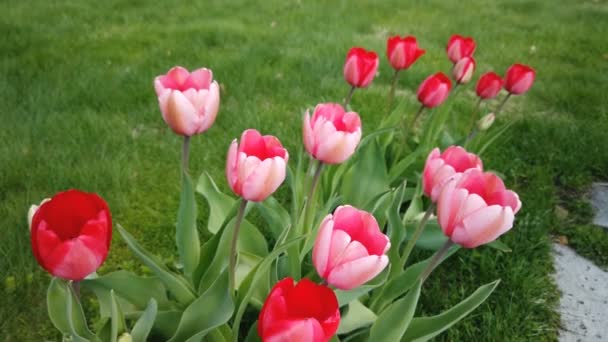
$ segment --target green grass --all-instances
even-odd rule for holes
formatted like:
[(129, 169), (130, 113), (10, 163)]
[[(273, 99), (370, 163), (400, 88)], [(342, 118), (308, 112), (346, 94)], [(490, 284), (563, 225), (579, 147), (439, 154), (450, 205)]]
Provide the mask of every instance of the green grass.
[[(551, 279), (550, 233), (559, 233), (563, 224), (554, 215), (555, 205), (581, 200), (563, 195), (582, 192), (594, 179), (608, 180), (608, 111), (604, 85), (608, 83), (608, 57), (604, 39), (608, 33), (608, 4), (604, 1), (569, 2), (556, 5), (552, 0), (449, 1), (311, 1), (220, 2), (136, 1), (77, 2), (4, 1), (0, 43), (0, 222), (4, 230), (0, 245), (0, 278), (5, 281), (0, 303), (0, 330), (5, 341), (35, 341), (58, 338), (47, 317), (44, 298), (48, 277), (38, 268), (30, 252), (26, 215), (29, 205), (68, 187), (98, 192), (109, 202), (115, 221), (124, 224), (143, 244), (168, 261), (174, 253), (174, 221), (178, 203), (180, 140), (162, 123), (152, 85), (153, 78), (174, 65), (211, 67), (222, 86), (222, 102), (217, 122), (207, 134), (192, 139), (191, 170), (208, 170), (225, 190), (223, 171), (225, 154), (231, 139), (250, 126), (278, 136), (292, 152), (298, 144), (302, 110), (322, 101), (339, 101), (348, 90), (342, 78), (342, 63), (349, 46), (361, 45), (381, 53), (380, 75), (369, 89), (356, 93), (352, 104), (362, 115), (365, 131), (369, 133), (384, 115), (385, 95), (389, 87), (391, 71), (384, 57), (385, 40), (390, 33), (415, 34), (428, 53), (401, 78), (401, 87), (412, 91), (425, 76), (437, 70), (450, 71), (443, 49), (451, 33), (473, 35), (477, 41), (478, 74), (493, 69), (501, 73), (513, 62), (527, 63), (537, 68), (537, 81), (529, 94), (510, 100), (504, 120), (518, 120), (503, 143), (492, 147), (483, 158), (486, 166), (504, 173), (507, 184), (520, 193), (524, 206), (514, 229), (502, 239), (514, 250), (509, 254), (486, 248), (463, 251), (436, 272), (423, 290), (421, 313), (435, 313), (457, 302), (483, 283), (502, 278), (502, 284), (484, 305), (440, 338), (447, 340), (555, 340), (559, 316), (553, 311), (558, 295)], [(585, 213), (566, 230), (574, 246), (584, 250), (588, 240), (597, 242), (588, 254), (596, 260), (608, 254), (607, 234), (582, 228), (589, 220)], [(110, 257), (100, 272), (123, 268), (136, 270), (141, 267), (119, 238), (114, 238)], [(474, 105), (461, 95), (456, 107), (462, 115)]]

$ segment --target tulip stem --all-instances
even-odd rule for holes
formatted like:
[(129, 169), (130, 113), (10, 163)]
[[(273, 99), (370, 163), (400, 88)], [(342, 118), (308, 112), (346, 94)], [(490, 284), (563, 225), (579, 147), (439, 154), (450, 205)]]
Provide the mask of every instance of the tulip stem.
[[(505, 104), (512, 94), (508, 93), (499, 105), (496, 111), (494, 112), (496, 117), (501, 112)], [(478, 126), (477, 128), (475, 125), (471, 132), (468, 136), (464, 144), (466, 146), (479, 132)]]
[(349, 104), (352, 98), (354, 92), (356, 88), (355, 86), (352, 86), (346, 98), (345, 97), (344, 106), (345, 111), (347, 111), (347, 107)]
[(71, 284), (73, 290), (75, 295), (78, 300), (79, 302), (80, 300), (81, 295), (80, 292), (80, 281), (72, 281)]
[(229, 278), (230, 290), (233, 294), (235, 290), (235, 276), (237, 256), (237, 247), (238, 237), (242, 221), (244, 217), (245, 211), (247, 204), (247, 200), (242, 199), (238, 211), (236, 218), (235, 223), (231, 244), (229, 258)]
[(182, 151), (182, 171), (183, 173), (187, 173), (188, 169), (189, 158), (190, 144), (190, 136), (184, 136)]
[(402, 257), (400, 261), (400, 266), (399, 271), (403, 270), (412, 251), (416, 243), (423, 231), (428, 220), (432, 214), (435, 208), (434, 203), (431, 203), (427, 209), (423, 217), (419, 223), (413, 235), (409, 240), (406, 246)]
[(440, 249), (436, 252), (428, 265), (421, 275), (420, 279), (421, 279), (423, 283), (428, 277), (430, 274), (443, 258), (448, 251), (454, 244), (453, 240), (448, 239)]
[(500, 115), (499, 114), (502, 110), (505, 104), (512, 94), (510, 93), (508, 93), (500, 104), (495, 113), (496, 116)]
[(393, 76), (391, 84), (391, 86), (388, 99), (388, 113), (390, 113), (394, 99), (394, 96), (398, 79), (399, 71), (401, 70), (397, 69), (396, 69)]
[(476, 121), (477, 113), (483, 100), (483, 98), (479, 98), (474, 109), (472, 113), (472, 121), (470, 126), (469, 133), (465, 141), (464, 145), (466, 146), (471, 139), (475, 136), (476, 132), (476, 124), (475, 126)]
[(302, 222), (303, 226), (301, 232), (308, 233), (311, 229), (310, 225), (313, 223), (309, 222), (312, 220), (311, 213), (314, 208), (316, 201), (314, 201), (315, 192), (323, 169), (323, 163), (319, 161), (315, 170), (312, 181), (308, 196), (303, 213), (303, 218)]
[(424, 104), (423, 106), (422, 104), (416, 113), (413, 117), (408, 126), (404, 126), (405, 121), (403, 119), (401, 120), (403, 132), (404, 139), (404, 143), (407, 144), (407, 138), (408, 134), (413, 128), (416, 122), (424, 110)]

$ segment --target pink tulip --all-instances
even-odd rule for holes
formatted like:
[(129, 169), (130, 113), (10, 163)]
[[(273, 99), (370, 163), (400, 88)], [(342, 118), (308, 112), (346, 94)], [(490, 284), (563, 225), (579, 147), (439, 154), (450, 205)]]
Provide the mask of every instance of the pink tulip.
[(390, 37), (387, 41), (387, 56), (392, 67), (396, 70), (403, 70), (408, 68), (420, 57), (425, 54), (425, 50), (419, 48), (416, 38), (413, 36), (408, 36), (402, 38), (398, 35)]
[(218, 83), (213, 80), (212, 71), (205, 68), (198, 69), (191, 73), (186, 69), (178, 66), (171, 69), (166, 75), (155, 77), (154, 84), (163, 118), (175, 133), (186, 136), (190, 136), (204, 132), (212, 126), (215, 120), (219, 107), (220, 96)]
[(440, 72), (426, 78), (421, 84), (418, 89), (417, 94), (418, 99), (425, 107), (430, 108), (436, 107), (442, 104), (448, 97), (451, 87), (451, 80), (444, 74)]
[(333, 164), (342, 163), (352, 155), (360, 141), (362, 133), (361, 125), (361, 121), (357, 113), (353, 112), (346, 112), (340, 104), (328, 103), (317, 105), (311, 118), (308, 110), (304, 116), (303, 131), (304, 143), (307, 151), (316, 159), (328, 164)]
[(472, 56), (476, 48), (476, 44), (472, 37), (465, 37), (455, 34), (457, 35), (452, 35), (450, 39), (446, 48), (446, 51), (450, 60), (454, 63), (456, 63), (463, 58)]
[(227, 159), (226, 172), (228, 182), (232, 190), (238, 195), (247, 200), (257, 202), (262, 201), (276, 191), (276, 190), (284, 180), (286, 175), (286, 166), (288, 159), (288, 152), (283, 147), (277, 138), (269, 135), (263, 137), (257, 130), (251, 129), (244, 131), (241, 137), (240, 145), (235, 138), (230, 146)]
[(431, 198), (433, 202), (436, 202), (442, 187), (446, 181), (456, 174), (464, 172), (470, 169), (476, 169), (483, 170), (483, 165), (481, 160), (477, 155), (468, 152), (463, 148), (459, 146), (449, 146), (442, 154), (438, 148), (433, 149), (427, 158), (423, 173), (423, 187), (425, 195)]
[(528, 66), (520, 64), (515, 64), (508, 68), (506, 73), (504, 86), (507, 91), (512, 94), (519, 95), (524, 93), (528, 91), (531, 87), (535, 79), (535, 70)]
[(319, 275), (331, 285), (342, 290), (349, 290), (357, 287), (374, 278), (387, 266), (389, 260), (385, 254), (390, 248), (389, 238), (381, 232), (375, 218), (369, 213), (350, 206), (340, 206), (331, 214), (325, 217), (321, 224), (313, 249), (313, 263)]
[(346, 80), (351, 86), (360, 88), (367, 87), (372, 81), (376, 74), (379, 64), (379, 60), (377, 54), (373, 51), (368, 51), (359, 47), (353, 47), (348, 52), (344, 67), (344, 76)]
[(473, 57), (464, 57), (458, 61), (454, 66), (452, 72), (453, 77), (455, 81), (459, 84), (463, 84), (468, 83), (471, 79), (475, 69), (475, 61)]
[(522, 206), (518, 196), (515, 192), (506, 189), (502, 180), (494, 174), (489, 172), (483, 172), (478, 169), (472, 169), (455, 176), (446, 182), (438, 198), (437, 215), (439, 223), (444, 233), (454, 242), (466, 248), (473, 248), (493, 241), (512, 228), (515, 215)]

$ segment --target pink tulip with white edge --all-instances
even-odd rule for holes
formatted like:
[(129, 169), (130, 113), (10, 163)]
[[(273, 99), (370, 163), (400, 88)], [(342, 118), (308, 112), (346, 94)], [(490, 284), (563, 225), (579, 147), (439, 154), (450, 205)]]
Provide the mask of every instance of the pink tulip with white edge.
[(286, 167), (289, 156), (287, 151), (276, 137), (270, 135), (262, 136), (257, 130), (251, 129), (244, 131), (239, 142), (235, 139), (231, 144), (228, 153), (226, 168), (226, 174), (229, 185), (234, 192), (245, 200), (257, 202), (261, 202), (274, 193), (284, 180), (286, 176)]
[(176, 66), (168, 71), (166, 75), (161, 75), (155, 78), (154, 85), (163, 119), (176, 134), (187, 136), (203, 133), (213, 125), (218, 112), (220, 99), (218, 83), (213, 80), (213, 75), (211, 70), (203, 68), (190, 72), (181, 66)]
[(466, 248), (473, 248), (494, 241), (513, 227), (514, 217), (521, 207), (521, 201), (516, 193), (506, 188), (502, 180), (495, 174), (476, 169), (472, 169), (460, 174), (456, 175), (445, 183), (438, 198), (437, 207), (438, 221), (445, 235), (449, 237), (452, 241)]
[(355, 112), (346, 112), (340, 104), (330, 103), (317, 105), (311, 118), (309, 111), (304, 115), (303, 132), (304, 142), (306, 150), (316, 159), (324, 163), (331, 164), (336, 164), (341, 163), (348, 159), (355, 151), (361, 139), (362, 132), (360, 116)]
[(339, 289), (348, 290), (358, 287), (377, 276), (388, 264), (389, 260), (386, 254), (391, 245), (388, 237), (380, 231), (378, 224), (373, 215), (365, 211), (349, 206), (340, 206), (331, 214), (325, 217), (321, 224), (313, 249), (313, 263), (319, 275), (331, 285)]
[(470, 169), (476, 169), (483, 170), (483, 164), (480, 158), (476, 155), (466, 151), (463, 147), (457, 146), (451, 146), (442, 152), (437, 148), (433, 149), (428, 156), (424, 168), (422, 180), (424, 193), (434, 202), (436, 202), (442, 186), (448, 179), (456, 174), (464, 172)]

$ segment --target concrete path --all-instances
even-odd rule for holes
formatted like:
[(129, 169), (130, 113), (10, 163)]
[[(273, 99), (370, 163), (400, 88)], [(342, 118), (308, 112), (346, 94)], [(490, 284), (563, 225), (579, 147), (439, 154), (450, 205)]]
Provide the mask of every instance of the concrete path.
[(556, 272), (554, 276), (561, 293), (560, 305), (559, 309), (562, 320), (562, 327), (559, 340), (565, 342), (608, 341), (608, 272), (604, 271), (588, 260), (580, 256), (567, 246), (556, 244), (553, 245)]

